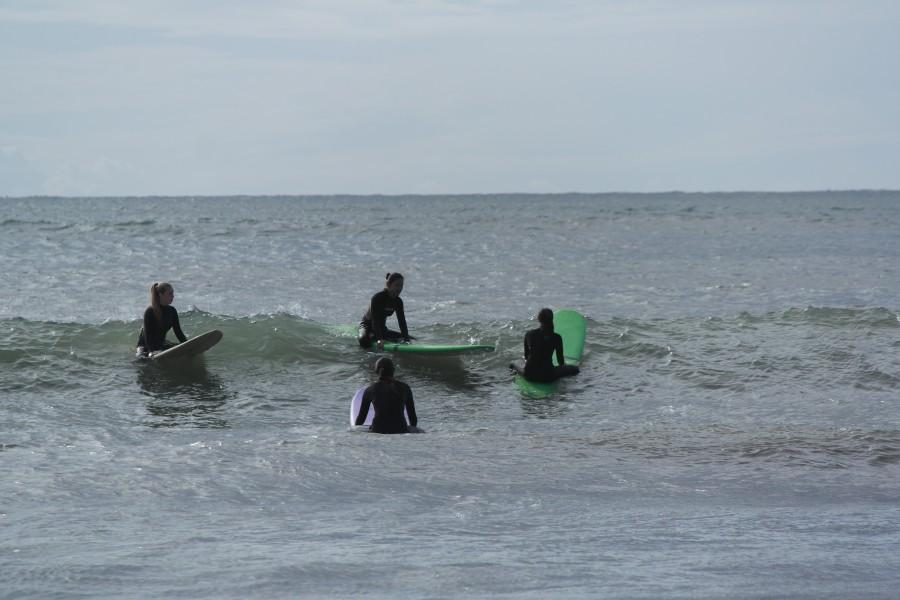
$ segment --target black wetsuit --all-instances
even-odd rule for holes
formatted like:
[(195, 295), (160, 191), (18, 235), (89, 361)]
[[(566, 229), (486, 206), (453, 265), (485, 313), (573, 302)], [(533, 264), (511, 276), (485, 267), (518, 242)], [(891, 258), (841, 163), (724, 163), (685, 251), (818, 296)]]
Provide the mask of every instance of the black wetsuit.
[(155, 311), (150, 307), (146, 308), (143, 318), (143, 327), (139, 336), (138, 347), (143, 347), (145, 352), (153, 352), (161, 350), (167, 347), (165, 336), (171, 328), (180, 342), (184, 342), (187, 338), (181, 329), (176, 309), (171, 306), (161, 307), (162, 317), (162, 323), (158, 321)]
[(416, 427), (417, 419), (411, 389), (405, 383), (391, 379), (382, 379), (367, 387), (363, 395), (360, 409), (355, 424), (364, 425), (371, 404), (374, 408), (375, 412), (370, 431), (378, 433), (392, 434), (410, 432), (404, 417), (404, 407), (409, 418), (409, 426)]
[[(387, 290), (383, 290), (373, 296), (360, 324), (359, 333), (359, 342), (362, 347), (367, 348), (376, 340), (385, 340), (408, 339), (409, 335), (404, 312), (403, 302), (400, 297), (392, 297)], [(400, 327), (400, 332), (389, 330), (386, 323), (388, 317), (395, 313)]]
[[(565, 364), (562, 336), (554, 332), (546, 332), (541, 328), (537, 328), (526, 333), (524, 340), (524, 353), (525, 359), (524, 366), (515, 363), (511, 366), (530, 381), (548, 383), (564, 376), (577, 374), (579, 370), (577, 366)], [(554, 366), (551, 359), (556, 352), (558, 366)]]

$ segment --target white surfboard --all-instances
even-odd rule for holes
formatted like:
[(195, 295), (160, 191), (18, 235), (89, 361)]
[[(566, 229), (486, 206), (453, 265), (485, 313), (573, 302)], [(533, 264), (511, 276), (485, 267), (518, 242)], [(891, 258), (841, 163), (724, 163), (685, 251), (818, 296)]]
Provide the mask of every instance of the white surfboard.
[(162, 351), (151, 353), (150, 358), (154, 360), (164, 360), (174, 358), (188, 357), (198, 355), (215, 346), (223, 338), (223, 333), (218, 330), (213, 330), (191, 338), (184, 342)]
[[(350, 410), (350, 423), (351, 427), (354, 426), (361, 407), (363, 395), (368, 386), (366, 386), (357, 390), (351, 401)], [(369, 409), (363, 426), (371, 426), (375, 411), (373, 405), (370, 404)], [(409, 423), (409, 418), (406, 410), (404, 406), (404, 416), (408, 426)]]

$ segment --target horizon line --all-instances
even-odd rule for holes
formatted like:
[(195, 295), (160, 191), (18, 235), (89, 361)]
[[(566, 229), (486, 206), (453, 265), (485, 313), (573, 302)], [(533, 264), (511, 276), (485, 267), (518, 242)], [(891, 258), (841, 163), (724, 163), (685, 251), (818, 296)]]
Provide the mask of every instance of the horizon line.
[(843, 189), (799, 190), (734, 190), (696, 191), (674, 190), (645, 192), (625, 191), (586, 192), (577, 191), (557, 192), (472, 192), (450, 193), (244, 193), (222, 194), (143, 194), (61, 195), (56, 194), (0, 195), (0, 199), (7, 200), (51, 199), (153, 199), (170, 198), (174, 199), (253, 198), (411, 198), (454, 197), (557, 196), (611, 196), (616, 195), (641, 196), (682, 195), (801, 195), (817, 194), (862, 193), (869, 194), (900, 193), (900, 189), (880, 188), (849, 188)]

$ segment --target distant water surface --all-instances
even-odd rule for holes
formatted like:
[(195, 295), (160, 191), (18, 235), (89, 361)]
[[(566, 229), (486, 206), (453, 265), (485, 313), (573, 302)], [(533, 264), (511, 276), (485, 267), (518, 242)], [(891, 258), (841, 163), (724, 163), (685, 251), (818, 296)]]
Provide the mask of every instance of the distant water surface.
[[(706, 194), (400, 197), (54, 198), (0, 199), (0, 598), (109, 597), (243, 598), (247, 597), (750, 598), (894, 598), (900, 581), (900, 276), (900, 192), (824, 192), (800, 194)], [(388, 270), (405, 273), (404, 299), (411, 329), (422, 341), (495, 344), (497, 352), (450, 359), (397, 358), (398, 376), (412, 386), (424, 436), (376, 436), (349, 428), (349, 398), (370, 380), (376, 354), (359, 350), (351, 329)], [(505, 369), (541, 306), (579, 309), (589, 320), (583, 372), (546, 400), (520, 396)], [(176, 367), (137, 363), (131, 358), (151, 281), (172, 281), (183, 327), (190, 334), (221, 328), (226, 337), (204, 357)]]

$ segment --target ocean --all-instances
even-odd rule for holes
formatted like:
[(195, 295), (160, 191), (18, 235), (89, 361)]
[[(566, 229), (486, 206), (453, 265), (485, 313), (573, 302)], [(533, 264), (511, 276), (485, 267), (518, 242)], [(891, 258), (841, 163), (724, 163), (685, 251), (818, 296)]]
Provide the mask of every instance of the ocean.
[[(0, 598), (535, 598), (896, 598), (900, 575), (900, 192), (267, 197), (0, 198)], [(355, 390), (371, 382), (377, 353), (359, 349), (352, 328), (389, 270), (405, 274), (404, 302), (411, 331), (421, 342), (494, 344), (496, 352), (451, 358), (396, 356), (397, 377), (412, 386), (423, 435), (381, 436), (349, 427), (349, 401)], [(522, 338), (541, 307), (578, 309), (589, 325), (581, 373), (546, 399), (525, 397), (515, 386), (506, 365), (521, 354)], [(134, 360), (134, 347), (153, 281), (171, 281), (183, 329), (189, 335), (220, 328), (225, 339), (202, 358), (168, 366)]]

